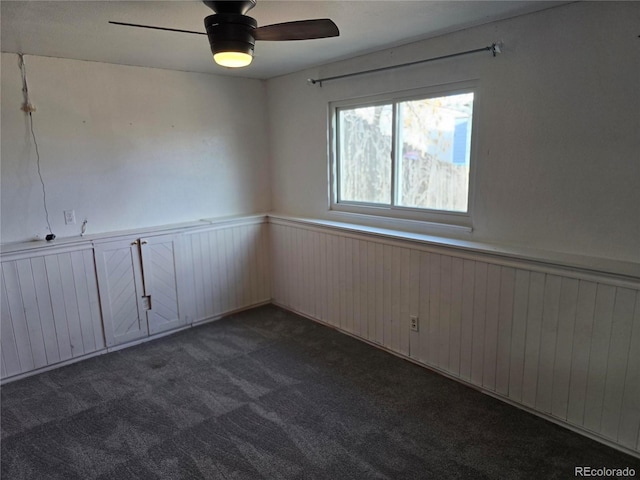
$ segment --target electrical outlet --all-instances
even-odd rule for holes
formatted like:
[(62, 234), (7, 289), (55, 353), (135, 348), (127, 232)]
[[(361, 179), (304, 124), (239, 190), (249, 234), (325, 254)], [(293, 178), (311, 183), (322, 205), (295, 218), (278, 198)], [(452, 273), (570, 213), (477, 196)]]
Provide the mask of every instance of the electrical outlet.
[(75, 211), (73, 210), (66, 210), (65, 212), (64, 210), (65, 224), (68, 225), (72, 225), (76, 223), (75, 215)]
[(418, 316), (414, 315), (411, 315), (410, 318), (410, 329), (417, 332), (419, 329), (419, 327)]

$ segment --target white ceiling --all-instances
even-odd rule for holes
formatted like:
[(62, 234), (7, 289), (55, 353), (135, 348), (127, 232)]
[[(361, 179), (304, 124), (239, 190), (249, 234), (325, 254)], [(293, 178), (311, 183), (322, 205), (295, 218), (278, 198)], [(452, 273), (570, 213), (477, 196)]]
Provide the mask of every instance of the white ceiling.
[(526, 1), (315, 1), (310, 0), (292, 1), (259, 0), (257, 5), (250, 13), (260, 25), (312, 18), (331, 18), (339, 27), (341, 34), (336, 38), (289, 42), (257, 42), (254, 60), (251, 66), (233, 71), (214, 65), (206, 36), (110, 25), (109, 20), (199, 31), (204, 31), (203, 18), (213, 12), (200, 1), (70, 1), (1, 0), (0, 4), (1, 14), (1, 50), (9, 52), (208, 73), (239, 75), (254, 78), (270, 78), (332, 61), (351, 57), (460, 29), (555, 6), (566, 2)]

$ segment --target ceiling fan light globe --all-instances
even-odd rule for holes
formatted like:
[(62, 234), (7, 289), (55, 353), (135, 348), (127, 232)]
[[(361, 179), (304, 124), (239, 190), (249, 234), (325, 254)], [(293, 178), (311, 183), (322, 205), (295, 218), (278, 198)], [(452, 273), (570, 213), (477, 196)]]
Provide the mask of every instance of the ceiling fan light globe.
[(213, 55), (215, 62), (219, 65), (230, 68), (239, 68), (248, 66), (252, 61), (252, 55), (244, 52), (228, 51), (218, 52)]

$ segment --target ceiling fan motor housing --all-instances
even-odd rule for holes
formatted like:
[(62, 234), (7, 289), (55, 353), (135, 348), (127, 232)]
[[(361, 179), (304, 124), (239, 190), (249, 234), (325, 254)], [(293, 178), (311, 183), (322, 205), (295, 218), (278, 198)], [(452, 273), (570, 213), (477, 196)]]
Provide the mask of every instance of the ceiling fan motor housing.
[(255, 43), (254, 32), (257, 27), (257, 23), (255, 19), (246, 15), (230, 14), (215, 14), (206, 17), (204, 22), (212, 53), (214, 54), (227, 51), (232, 51), (246, 53), (253, 56)]
[(202, 2), (214, 11), (214, 12), (222, 14), (227, 13), (232, 13), (245, 15), (250, 10), (256, 6), (256, 0), (246, 0), (232, 1), (228, 0), (214, 1), (209, 1), (205, 0)]

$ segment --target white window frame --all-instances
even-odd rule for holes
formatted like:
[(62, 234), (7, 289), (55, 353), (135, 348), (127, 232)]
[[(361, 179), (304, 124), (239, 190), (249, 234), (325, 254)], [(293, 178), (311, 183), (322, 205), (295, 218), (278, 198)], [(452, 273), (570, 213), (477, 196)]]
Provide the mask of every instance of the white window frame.
[[(477, 80), (466, 81), (386, 94), (337, 101), (329, 103), (329, 149), (330, 171), (329, 211), (349, 217), (373, 216), (385, 221), (390, 220), (398, 226), (402, 227), (403, 223), (416, 225), (416, 222), (438, 226), (462, 227), (466, 230), (471, 230), (474, 207), (478, 136), (479, 84)], [(339, 192), (338, 123), (338, 110), (345, 108), (365, 107), (386, 104), (394, 104), (399, 102), (453, 95), (463, 93), (474, 93), (471, 135), (467, 212), (459, 212), (438, 210), (350, 201), (338, 201)], [(394, 107), (392, 150), (392, 204), (397, 186), (396, 170), (398, 161), (396, 141), (398, 126)]]

